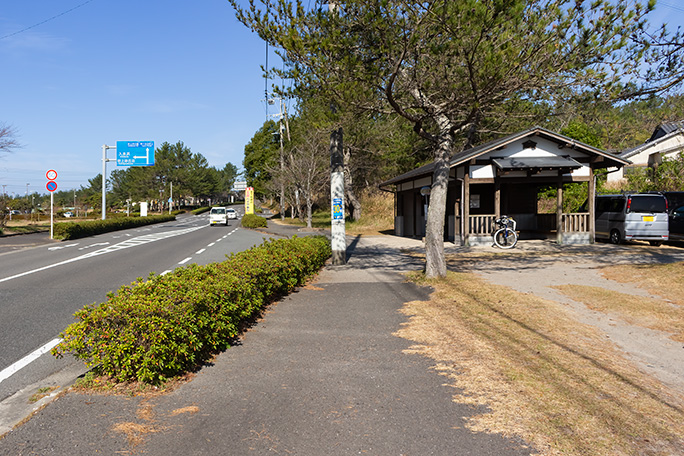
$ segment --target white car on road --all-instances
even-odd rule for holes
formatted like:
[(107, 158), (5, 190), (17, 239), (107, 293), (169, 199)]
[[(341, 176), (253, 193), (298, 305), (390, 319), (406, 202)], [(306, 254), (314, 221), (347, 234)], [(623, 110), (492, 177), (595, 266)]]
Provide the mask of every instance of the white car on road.
[(212, 207), (209, 214), (210, 226), (217, 224), (221, 224), (228, 225), (228, 219), (227, 212), (225, 207)]

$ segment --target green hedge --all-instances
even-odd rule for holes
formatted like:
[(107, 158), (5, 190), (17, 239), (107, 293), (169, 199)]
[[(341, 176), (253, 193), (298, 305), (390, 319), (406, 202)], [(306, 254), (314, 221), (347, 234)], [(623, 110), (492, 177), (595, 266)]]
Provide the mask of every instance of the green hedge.
[(54, 225), (54, 238), (58, 239), (67, 240), (75, 239), (113, 231), (175, 220), (175, 215), (155, 215), (157, 216), (139, 217), (122, 217), (104, 220), (72, 222), (63, 222)]
[(208, 207), (201, 207), (191, 211), (192, 214), (194, 215), (198, 215), (208, 211), (212, 208)]
[(253, 214), (245, 214), (242, 218), (241, 223), (243, 227), (248, 228), (252, 228), (267, 227), (267, 220), (263, 217)]
[(215, 353), (228, 347), (231, 340), (238, 335), (241, 323), (257, 314), (265, 305), (290, 292), (320, 269), (332, 253), (327, 237), (317, 236), (266, 241), (261, 245), (240, 253), (231, 255), (226, 261), (203, 266), (191, 265), (162, 276), (151, 276), (147, 283), (141, 279), (108, 295), (108, 302), (86, 306), (75, 314), (77, 321), (69, 326), (61, 335), (63, 340), (52, 352), (57, 358), (68, 352), (83, 360), (99, 374), (109, 376), (119, 381), (135, 380), (155, 384), (195, 368)]

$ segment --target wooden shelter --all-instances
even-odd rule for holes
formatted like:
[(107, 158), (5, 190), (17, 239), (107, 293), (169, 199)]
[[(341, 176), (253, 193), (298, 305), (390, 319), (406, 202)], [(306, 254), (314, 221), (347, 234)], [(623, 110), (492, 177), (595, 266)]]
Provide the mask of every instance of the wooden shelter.
[[(495, 228), (494, 221), (503, 214), (511, 216), (515, 219), (522, 239), (553, 236), (561, 244), (592, 243), (594, 238), (594, 218), (595, 170), (628, 165), (628, 161), (596, 148), (540, 127), (536, 127), (457, 153), (451, 158), (445, 224), (445, 239), (464, 245), (491, 243), (491, 236)], [(425, 235), (425, 223), (434, 166), (429, 164), (381, 183), (380, 188), (395, 193), (395, 235), (420, 238)], [(563, 212), (563, 183), (582, 182), (587, 184), (588, 203), (585, 212)], [(539, 188), (554, 186), (558, 189), (555, 213), (539, 213), (537, 197)]]

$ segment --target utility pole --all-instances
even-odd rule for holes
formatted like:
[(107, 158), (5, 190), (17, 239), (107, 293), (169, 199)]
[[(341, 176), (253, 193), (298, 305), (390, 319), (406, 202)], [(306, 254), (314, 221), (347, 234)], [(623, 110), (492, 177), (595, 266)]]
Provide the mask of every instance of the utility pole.
[[(285, 166), (284, 161), (284, 155), (283, 132), (282, 111), (280, 112), (279, 129), (280, 153), (280, 170), (281, 174), (280, 179), (280, 216), (282, 222), (285, 218), (285, 194), (284, 171)], [(282, 103), (281, 108), (282, 110)]]
[(102, 202), (101, 219), (104, 220), (106, 219), (106, 162), (110, 161), (114, 161), (116, 159), (107, 159), (106, 154), (107, 149), (116, 149), (116, 146), (111, 146), (103, 145), (102, 148)]
[[(332, 265), (342, 265), (346, 264), (346, 240), (344, 210), (345, 205), (344, 200), (344, 167), (343, 144), (343, 130), (341, 126), (340, 128), (332, 132), (330, 142), (331, 166), (331, 231)], [(330, 12), (336, 12), (338, 8), (337, 1), (330, 0), (328, 4)]]
[(273, 105), (277, 99), (279, 103), (279, 112), (270, 117), (278, 118), (279, 122), (279, 133), (280, 155), (279, 162), (281, 175), (280, 192), (280, 212), (281, 220), (284, 220), (285, 216), (285, 185), (283, 177), (285, 167), (284, 146), (284, 139), (283, 132), (286, 131), (288, 141), (291, 141), (290, 134), (289, 125), (287, 117), (287, 113), (283, 98), (279, 97), (268, 98), (268, 93), (267, 96), (267, 104)]
[(343, 147), (343, 131), (341, 127), (332, 132), (330, 142), (331, 166), (331, 211), (332, 265), (342, 265), (346, 264), (346, 240), (344, 210), (344, 170)]

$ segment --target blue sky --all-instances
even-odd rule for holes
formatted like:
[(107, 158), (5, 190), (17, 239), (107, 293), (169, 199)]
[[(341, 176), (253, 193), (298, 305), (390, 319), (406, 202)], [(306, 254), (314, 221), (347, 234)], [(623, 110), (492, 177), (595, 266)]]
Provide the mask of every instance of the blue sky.
[[(222, 168), (228, 161), (241, 168), (244, 147), (274, 108), (268, 112), (264, 99), (264, 81), (260, 65), (265, 64), (265, 43), (236, 20), (231, 5), (225, 0), (172, 1), (150, 0), (3, 0), (0, 9), (0, 121), (16, 128), (22, 147), (0, 158), (0, 183), (8, 194), (24, 195), (28, 184), (28, 192), (47, 193), (45, 172), (50, 169), (57, 170), (59, 191), (78, 188), (102, 171), (102, 144), (113, 145), (118, 141), (183, 142), (194, 152), (201, 153), (211, 165)], [(661, 0), (650, 22), (684, 26), (684, 5), (675, 0)], [(111, 162), (107, 164), (108, 175), (117, 165)], [(107, 157), (115, 159), (115, 152), (110, 150)], [(270, 55), (270, 65), (277, 61)]]
[[(182, 141), (194, 152), (202, 153), (211, 166), (222, 168), (228, 161), (241, 168), (245, 145), (267, 118), (262, 70), (265, 59), (265, 44), (245, 26), (237, 22), (232, 8), (226, 0), (176, 1), (144, 0), (52, 0), (2, 0), (0, 11), (0, 38), (0, 48), (0, 121), (16, 128), (22, 147), (0, 158), (0, 182), (9, 194), (25, 195), (27, 182), (29, 192), (47, 193), (45, 172), (49, 169), (57, 170), (59, 190), (79, 188), (102, 171), (102, 144), (115, 146), (117, 141), (154, 141), (156, 147), (165, 141), (172, 143)], [(108, 162), (107, 173), (116, 168), (116, 162)], [(116, 158), (115, 151), (110, 150), (107, 158)], [(277, 62), (272, 54), (268, 64)], [(36, 25), (59, 14), (48, 22)]]

